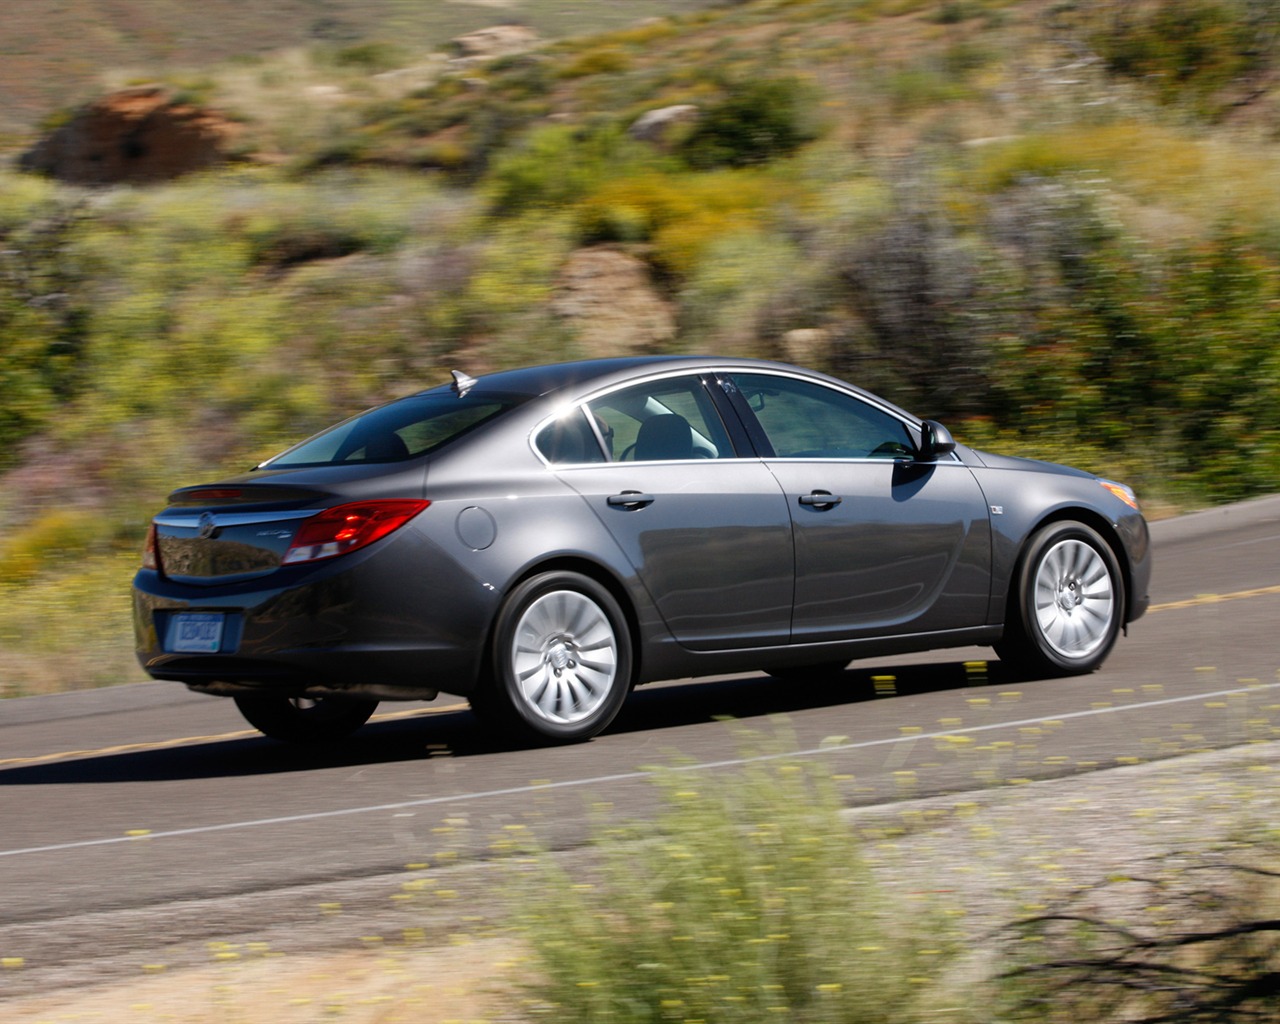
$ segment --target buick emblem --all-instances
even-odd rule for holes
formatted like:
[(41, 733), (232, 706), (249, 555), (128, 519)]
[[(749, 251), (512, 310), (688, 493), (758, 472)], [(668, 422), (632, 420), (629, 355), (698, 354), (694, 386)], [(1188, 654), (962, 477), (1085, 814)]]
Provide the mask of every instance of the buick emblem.
[(212, 513), (206, 512), (200, 515), (198, 527), (198, 537), (203, 540), (211, 539), (216, 535), (218, 527), (216, 520)]

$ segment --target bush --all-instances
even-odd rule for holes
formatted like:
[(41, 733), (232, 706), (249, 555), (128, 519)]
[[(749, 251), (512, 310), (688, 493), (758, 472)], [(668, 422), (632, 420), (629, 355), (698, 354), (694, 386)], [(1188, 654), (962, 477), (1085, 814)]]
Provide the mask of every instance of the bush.
[(1210, 112), (1217, 107), (1214, 95), (1237, 80), (1273, 68), (1280, 46), (1276, 36), (1277, 16), (1273, 8), (1243, 0), (1151, 0), (1145, 3), (1124, 3), (1113, 6), (1091, 33), (1091, 42), (1113, 74), (1135, 79), (1152, 88), (1160, 102), (1167, 104), (1186, 99)]
[(584, 127), (556, 125), (535, 129), (517, 146), (497, 160), (484, 186), (494, 212), (503, 215), (517, 214), (528, 209), (566, 207), (581, 200), (606, 180), (655, 163), (658, 159), (649, 148), (628, 138), (616, 124)]
[(17, 443), (48, 424), (58, 403), (71, 398), (79, 385), (83, 364), (90, 300), (86, 293), (86, 271), (76, 249), (88, 219), (82, 204), (57, 198), (47, 186), (20, 179), (14, 182), (6, 201), (0, 201), (0, 468), (16, 462)]
[(386, 42), (368, 41), (336, 49), (328, 53), (322, 52), (320, 56), (322, 60), (326, 57), (334, 66), (368, 74), (374, 74), (395, 69), (404, 65), (409, 58), (409, 54), (399, 46)]
[(816, 95), (813, 89), (796, 78), (755, 79), (732, 86), (724, 99), (705, 110), (694, 128), (679, 146), (679, 153), (691, 167), (702, 169), (759, 165), (791, 154), (820, 135), (815, 121)]
[(705, 248), (729, 232), (756, 229), (768, 205), (790, 189), (758, 171), (721, 171), (705, 174), (639, 174), (605, 182), (578, 205), (575, 216), (579, 238), (585, 244), (614, 241), (651, 243), (653, 263), (666, 272), (679, 277), (691, 273)]
[(887, 1024), (914, 1021), (945, 958), (946, 940), (929, 931), (920, 915), (890, 899), (867, 869), (830, 783), (809, 766), (779, 761), (755, 764), (739, 778), (719, 782), (712, 774), (659, 774), (667, 805), (656, 824), (607, 833), (600, 839), (604, 864), (597, 884), (567, 877), (547, 858), (537, 859), (535, 888), (523, 874), (517, 881), (538, 969), (528, 1006), (532, 1017), (595, 1024), (672, 1021), (760, 1022), (786, 1020), (816, 1024)]
[(988, 256), (979, 239), (965, 235), (940, 201), (930, 195), (935, 186), (925, 180), (903, 184), (895, 209), (882, 223), (846, 246), (838, 262), (849, 302), (875, 343), (870, 359), (881, 365), (865, 367), (868, 354), (846, 349), (841, 369), (859, 381), (896, 393), (897, 400), (929, 416), (946, 417), (981, 411), (988, 406), (990, 382), (995, 372), (988, 343), (990, 326), (983, 266)]
[(599, 47), (579, 55), (560, 71), (561, 78), (572, 79), (602, 74), (618, 74), (631, 68), (633, 62), (626, 52), (616, 47)]

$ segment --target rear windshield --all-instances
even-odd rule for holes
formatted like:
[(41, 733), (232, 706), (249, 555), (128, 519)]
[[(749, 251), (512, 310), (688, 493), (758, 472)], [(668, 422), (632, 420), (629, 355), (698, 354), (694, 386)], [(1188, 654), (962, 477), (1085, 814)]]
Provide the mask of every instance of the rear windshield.
[(451, 391), (415, 395), (363, 413), (314, 436), (262, 464), (257, 468), (275, 468), (397, 462), (427, 454), (489, 422), (527, 399), (521, 395), (457, 395)]

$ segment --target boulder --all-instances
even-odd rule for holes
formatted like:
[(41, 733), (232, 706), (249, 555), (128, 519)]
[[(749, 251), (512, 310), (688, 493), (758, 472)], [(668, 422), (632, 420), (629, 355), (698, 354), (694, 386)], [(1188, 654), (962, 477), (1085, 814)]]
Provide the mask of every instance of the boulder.
[(605, 245), (581, 249), (572, 254), (561, 271), (551, 306), (553, 312), (567, 321), (587, 358), (637, 354), (658, 350), (676, 336), (676, 319), (673, 305), (662, 297), (654, 286), (647, 264), (630, 254)]
[(115, 92), (83, 107), (70, 121), (56, 129), (20, 157), (20, 167), (74, 184), (146, 183), (164, 181), (225, 162), (240, 127), (216, 111), (174, 101), (171, 93), (160, 87), (138, 87)]
[(782, 338), (782, 355), (786, 361), (803, 366), (822, 367), (827, 365), (831, 355), (833, 340), (830, 331), (820, 328), (800, 328), (787, 331)]
[(678, 104), (648, 111), (635, 120), (628, 129), (628, 134), (635, 139), (660, 145), (667, 143), (671, 132), (677, 127), (695, 122), (699, 118), (700, 110), (695, 104)]
[(535, 30), (527, 26), (515, 24), (502, 24), (488, 27), (454, 38), (450, 44), (458, 57), (488, 59), (525, 52), (538, 45), (539, 37)]

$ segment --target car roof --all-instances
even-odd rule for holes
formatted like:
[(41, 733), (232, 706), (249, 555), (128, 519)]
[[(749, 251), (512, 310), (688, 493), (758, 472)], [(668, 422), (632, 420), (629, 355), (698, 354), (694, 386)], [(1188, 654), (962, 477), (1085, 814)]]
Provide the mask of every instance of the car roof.
[[(741, 357), (720, 357), (705, 355), (650, 355), (644, 356), (605, 358), (548, 364), (494, 372), (477, 377), (465, 386), (468, 391), (476, 393), (510, 394), (540, 397), (568, 388), (575, 388), (585, 385), (604, 385), (633, 378), (638, 370), (658, 374), (666, 370), (678, 371), (719, 370), (771, 370), (821, 379), (860, 391), (864, 390), (814, 370), (774, 361)], [(452, 383), (431, 390), (455, 387)]]
[(715, 361), (705, 357), (687, 356), (637, 356), (573, 361), (500, 371), (477, 377), (469, 389), (474, 391), (541, 396), (566, 388), (598, 381), (604, 383), (615, 377), (625, 379), (639, 369), (692, 368), (702, 365), (714, 365)]
[[(722, 370), (727, 371), (771, 371), (798, 376), (848, 389), (916, 423), (919, 418), (891, 401), (856, 385), (816, 370), (776, 361), (743, 357), (722, 357), (707, 355), (650, 355), (644, 356), (604, 358), (548, 364), (494, 372), (477, 377), (464, 387), (470, 394), (519, 395), (538, 398), (566, 389), (605, 387), (632, 379), (642, 370), (646, 375), (674, 371)], [(449, 383), (429, 390), (445, 391), (458, 385)]]

